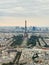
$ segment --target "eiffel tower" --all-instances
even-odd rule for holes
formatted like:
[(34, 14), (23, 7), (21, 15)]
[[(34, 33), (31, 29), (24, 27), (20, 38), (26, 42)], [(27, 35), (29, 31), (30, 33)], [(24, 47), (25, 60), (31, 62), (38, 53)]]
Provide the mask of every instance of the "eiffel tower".
[(28, 37), (27, 30), (27, 21), (25, 19), (25, 29), (24, 36), (25, 38)]

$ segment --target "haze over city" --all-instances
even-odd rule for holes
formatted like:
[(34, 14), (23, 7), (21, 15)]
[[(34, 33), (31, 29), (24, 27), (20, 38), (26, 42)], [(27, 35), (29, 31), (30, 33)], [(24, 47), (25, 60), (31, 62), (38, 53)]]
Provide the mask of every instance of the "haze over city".
[(49, 0), (0, 0), (0, 26), (24, 26), (24, 22), (26, 18), (27, 22), (27, 25), (30, 26), (40, 26), (38, 27), (42, 26), (46, 26), (47, 27), (48, 26), (49, 28)]
[(49, 0), (0, 0), (0, 65), (49, 65)]

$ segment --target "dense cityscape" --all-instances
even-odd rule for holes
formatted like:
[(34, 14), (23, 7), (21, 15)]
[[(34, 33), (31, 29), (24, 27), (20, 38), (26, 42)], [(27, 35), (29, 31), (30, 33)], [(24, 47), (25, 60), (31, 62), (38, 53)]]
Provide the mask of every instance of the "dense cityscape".
[(25, 27), (0, 27), (0, 65), (49, 65), (49, 28), (45, 27), (47, 28), (43, 27), (42, 29), (42, 27), (38, 28), (40, 27), (27, 27), (26, 23), (27, 24), (26, 22), (28, 21), (25, 21)]
[(0, 0), (0, 65), (49, 65), (49, 0)]

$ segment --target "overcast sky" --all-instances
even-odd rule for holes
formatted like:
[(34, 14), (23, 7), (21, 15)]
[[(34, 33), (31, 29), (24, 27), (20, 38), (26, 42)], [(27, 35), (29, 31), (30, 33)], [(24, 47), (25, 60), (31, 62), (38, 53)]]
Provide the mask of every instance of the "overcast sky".
[[(0, 25), (2, 25), (3, 24), (3, 22), (6, 22), (4, 23), (6, 25), (6, 23), (8, 23), (8, 21), (7, 20), (11, 21), (13, 23), (13, 21), (12, 20), (14, 20), (16, 23), (19, 23), (15, 21), (19, 21), (18, 19), (21, 18), (21, 20), (20, 21), (22, 21), (23, 20), (24, 21), (24, 19), (28, 19), (29, 17), (30, 21), (33, 21), (32, 23), (36, 22), (34, 25), (36, 24), (38, 26), (38, 24), (39, 24), (39, 27), (40, 25), (45, 26), (45, 24), (44, 23), (46, 23), (46, 25), (48, 25), (49, 26), (49, 22), (48, 21), (49, 21), (49, 0), (0, 0)], [(34, 19), (37, 19), (37, 18), (39, 19), (39, 18), (42, 19), (41, 21), (40, 20), (33, 20), (33, 17)], [(45, 20), (43, 20), (43, 18), (46, 18), (46, 21)], [(10, 22), (9, 24), (11, 24)], [(42, 24), (40, 24), (40, 23), (42, 23)], [(7, 19), (6, 19), (7, 16)], [(5, 17), (5, 20), (4, 20)], [(2, 21), (2, 24), (1, 24)], [(10, 18), (12, 18), (10, 19)], [(22, 18), (24, 18), (22, 19)], [(41, 22), (39, 23), (39, 22)], [(15, 18), (16, 18), (16, 19)], [(14, 20), (15, 19), (15, 20)], [(45, 21), (45, 22), (44, 21)], [(15, 23), (14, 23), (15, 24)]]

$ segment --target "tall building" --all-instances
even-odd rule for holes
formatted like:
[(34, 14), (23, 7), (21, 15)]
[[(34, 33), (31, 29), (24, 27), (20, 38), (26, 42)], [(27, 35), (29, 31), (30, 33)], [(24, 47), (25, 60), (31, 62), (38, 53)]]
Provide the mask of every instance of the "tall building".
[(27, 21), (25, 19), (25, 35), (27, 32)]
[(27, 30), (27, 21), (25, 19), (25, 30), (24, 37), (28, 37)]

